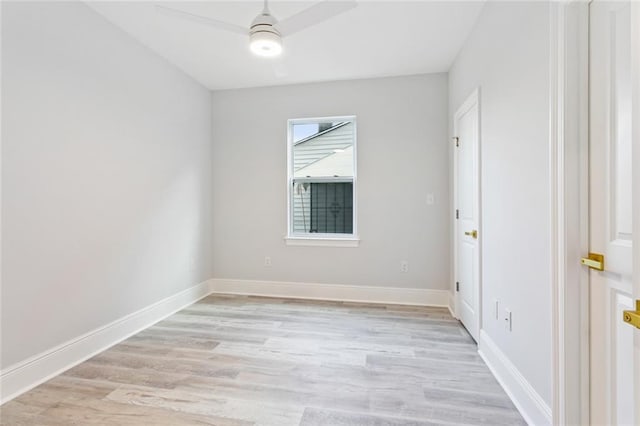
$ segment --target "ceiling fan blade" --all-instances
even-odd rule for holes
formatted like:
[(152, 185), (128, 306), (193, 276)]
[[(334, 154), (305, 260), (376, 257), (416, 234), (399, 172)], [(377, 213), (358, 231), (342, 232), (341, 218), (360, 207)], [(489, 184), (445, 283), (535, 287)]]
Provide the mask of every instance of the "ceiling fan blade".
[(170, 16), (195, 22), (239, 34), (248, 35), (249, 31), (248, 29), (238, 25), (232, 24), (207, 17), (190, 13), (185, 11), (157, 5), (156, 10), (160, 13)]
[(322, 22), (347, 11), (357, 6), (357, 2), (354, 0), (336, 1), (324, 0), (290, 17), (283, 20), (275, 25), (276, 29), (284, 36), (292, 34)]

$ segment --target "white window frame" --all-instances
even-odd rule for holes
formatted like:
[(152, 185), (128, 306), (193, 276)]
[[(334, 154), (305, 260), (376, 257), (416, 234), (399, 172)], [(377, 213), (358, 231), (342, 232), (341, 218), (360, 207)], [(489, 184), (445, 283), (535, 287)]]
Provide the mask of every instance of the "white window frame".
[[(292, 245), (342, 247), (356, 247), (360, 244), (357, 229), (357, 125), (356, 116), (334, 116), (332, 117), (321, 117), (289, 119), (287, 125), (287, 234), (285, 241), (287, 245)], [(305, 124), (329, 122), (339, 122), (348, 121), (353, 123), (353, 178), (337, 177), (303, 178), (294, 178), (293, 137), (292, 127), (297, 124)], [(294, 181), (299, 181), (339, 183), (341, 182), (352, 182), (353, 210), (353, 219), (352, 234), (316, 233), (293, 233), (293, 187)]]

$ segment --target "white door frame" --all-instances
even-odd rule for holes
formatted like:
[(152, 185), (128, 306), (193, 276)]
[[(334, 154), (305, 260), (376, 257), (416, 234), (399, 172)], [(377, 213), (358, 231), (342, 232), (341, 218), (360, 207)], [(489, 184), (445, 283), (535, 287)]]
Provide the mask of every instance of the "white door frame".
[(589, 272), (579, 264), (579, 258), (588, 252), (589, 231), (588, 208), (588, 97), (589, 2), (580, 1), (562, 1), (550, 3), (550, 202), (551, 244), (550, 275), (552, 286), (552, 315), (553, 391), (552, 412), (554, 424), (589, 424)]
[[(475, 335), (479, 337), (482, 326), (482, 245), (481, 196), (481, 154), (480, 91), (477, 87), (472, 92), (460, 106), (456, 111), (453, 118), (454, 143), (453, 148), (453, 219), (453, 271), (454, 283), (459, 281), (458, 274), (458, 233), (459, 222), (456, 218), (456, 204), (458, 193), (458, 182), (457, 178), (458, 166), (458, 154), (455, 144), (457, 140), (458, 131), (457, 127), (458, 119), (471, 108), (476, 107), (477, 115), (477, 146), (476, 157), (477, 167), (476, 186), (475, 190), (476, 196), (476, 204), (474, 207), (477, 213), (477, 229), (479, 236), (477, 244), (478, 285), (475, 290), (476, 294), (475, 325), (476, 323)], [(461, 313), (461, 309), (458, 290), (454, 287), (455, 315), (459, 320)]]

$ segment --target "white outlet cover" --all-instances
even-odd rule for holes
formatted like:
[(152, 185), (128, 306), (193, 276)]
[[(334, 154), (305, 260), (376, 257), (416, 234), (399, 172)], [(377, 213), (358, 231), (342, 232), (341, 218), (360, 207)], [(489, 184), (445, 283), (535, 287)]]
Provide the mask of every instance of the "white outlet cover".
[(400, 271), (404, 273), (408, 272), (409, 268), (409, 262), (407, 261), (401, 261), (400, 264)]

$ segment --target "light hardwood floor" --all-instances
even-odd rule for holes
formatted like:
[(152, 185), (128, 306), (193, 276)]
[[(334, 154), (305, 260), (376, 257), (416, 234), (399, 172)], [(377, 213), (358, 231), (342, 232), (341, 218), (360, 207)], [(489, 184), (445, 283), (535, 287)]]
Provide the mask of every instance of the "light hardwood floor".
[(2, 425), (210, 425), (231, 426), (250, 425), (359, 426), (456, 424), (473, 425), (517, 425), (525, 422), (477, 354), (475, 343), (446, 309), (278, 299), (235, 296), (210, 296), (2, 406), (0, 416)]

